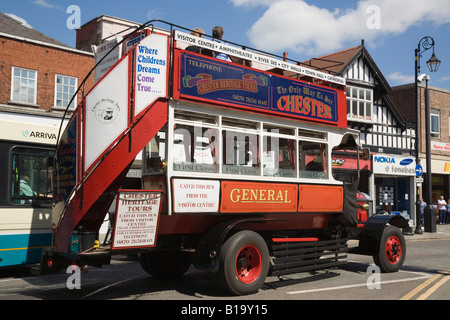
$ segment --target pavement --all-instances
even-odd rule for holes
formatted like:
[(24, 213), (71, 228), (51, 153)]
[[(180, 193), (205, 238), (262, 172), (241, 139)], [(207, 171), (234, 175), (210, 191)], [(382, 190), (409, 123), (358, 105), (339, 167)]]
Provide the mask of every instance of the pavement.
[(438, 225), (440, 224), (436, 223), (436, 232), (427, 232), (423, 231), (422, 234), (419, 234), (415, 233), (415, 226), (412, 227), (412, 230), (408, 230), (411, 232), (403, 232), (404, 235), (406, 240), (416, 240), (437, 239), (442, 239), (449, 238), (450, 240), (450, 224), (442, 225)]

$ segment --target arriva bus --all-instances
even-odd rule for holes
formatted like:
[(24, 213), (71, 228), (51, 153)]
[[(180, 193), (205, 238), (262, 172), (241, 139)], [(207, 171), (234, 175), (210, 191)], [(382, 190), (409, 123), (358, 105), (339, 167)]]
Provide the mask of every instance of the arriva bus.
[(52, 242), (51, 196), (52, 192), (51, 183), (51, 166), (61, 120), (56, 118), (8, 111), (1, 109), (0, 114), (0, 242), (0, 267), (16, 265), (40, 263), (43, 248), (51, 248)]
[[(247, 49), (231, 43), (219, 43), (207, 37), (198, 37), (170, 24), (170, 31), (160, 32), (142, 25), (130, 38), (139, 40), (101, 79), (84, 98), (70, 120), (55, 153), (53, 205), (53, 247), (42, 255), (41, 269), (56, 268), (72, 263), (98, 266), (110, 262), (112, 254), (139, 253), (141, 266), (153, 276), (180, 277), (191, 265), (216, 275), (226, 289), (238, 296), (258, 291), (268, 275), (277, 275), (338, 266), (346, 262), (347, 239), (359, 239), (359, 246), (353, 251), (372, 256), (383, 271), (397, 271), (402, 266), (406, 253), (405, 240), (399, 228), (408, 224), (401, 216), (375, 215), (368, 217), (365, 206), (358, 209), (357, 198), (358, 175), (339, 181), (333, 175), (331, 161), (333, 152), (353, 154), (356, 159), (365, 153), (358, 145), (358, 132), (347, 128), (345, 78), (306, 68), (260, 51)], [(118, 189), (133, 160), (142, 151), (142, 189)], [(116, 206), (111, 244), (104, 246), (96, 245), (98, 229), (115, 198)], [(217, 52), (229, 55), (229, 61), (216, 59)]]

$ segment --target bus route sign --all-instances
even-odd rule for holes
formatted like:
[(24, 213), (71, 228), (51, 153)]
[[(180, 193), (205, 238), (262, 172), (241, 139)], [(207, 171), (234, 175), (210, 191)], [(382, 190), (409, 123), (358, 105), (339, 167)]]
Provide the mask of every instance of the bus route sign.
[(180, 70), (180, 95), (203, 100), (210, 100), (216, 103), (232, 105), (252, 111), (274, 114), (334, 125), (339, 125), (338, 104), (338, 93), (336, 89), (273, 75), (246, 68), (207, 58), (183, 53), (181, 57)]

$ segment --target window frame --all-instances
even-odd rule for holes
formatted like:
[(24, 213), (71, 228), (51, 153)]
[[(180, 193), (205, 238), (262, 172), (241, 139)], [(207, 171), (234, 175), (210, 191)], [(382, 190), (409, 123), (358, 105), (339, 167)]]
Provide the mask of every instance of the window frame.
[[(73, 95), (76, 91), (78, 87), (78, 78), (76, 77), (60, 74), (55, 74), (54, 98), (54, 104), (53, 109), (58, 109), (65, 110), (69, 101), (70, 101)], [(59, 90), (58, 92), (58, 87), (62, 87), (63, 91), (60, 93), (63, 95), (65, 94), (64, 89), (65, 87), (70, 88), (68, 89), (73, 88), (73, 92), (67, 92), (68, 96), (67, 102), (64, 98), (60, 99), (62, 100), (62, 105), (57, 105)], [(73, 106), (69, 107), (69, 110), (75, 110), (75, 109), (77, 105), (77, 97), (76, 95), (74, 99), (72, 102)], [(64, 79), (72, 80), (76, 80), (74, 85), (68, 84), (64, 84)], [(63, 82), (62, 84), (58, 84), (58, 77), (61, 77)]]
[[(335, 180), (332, 175), (331, 160), (331, 141), (330, 132), (326, 132), (303, 125), (299, 126), (294, 123), (276, 123), (266, 119), (255, 119), (230, 113), (222, 114), (214, 112), (208, 113), (183, 109), (173, 108), (169, 120), (168, 144), (165, 149), (169, 151), (168, 165), (167, 169), (169, 176), (191, 176), (194, 171), (196, 176), (209, 177), (213, 176), (220, 179), (250, 179), (283, 181), (308, 181), (314, 183), (331, 182)], [(188, 162), (185, 168), (175, 167), (174, 150), (176, 128), (179, 124), (218, 129), (219, 133), (219, 140), (215, 146), (217, 151), (214, 156), (217, 161), (213, 164), (218, 166), (218, 170), (210, 171), (202, 169), (197, 171), (190, 168)], [(229, 170), (224, 170), (225, 160), (226, 146), (224, 141), (227, 131), (233, 134), (241, 134), (245, 136), (254, 135), (256, 136), (258, 154), (256, 159), (252, 157), (252, 163), (240, 164)], [(300, 175), (299, 144), (302, 142), (322, 144), (327, 168), (319, 174)], [(275, 143), (276, 150), (271, 147), (269, 151), (276, 151), (278, 157), (289, 156), (284, 161), (283, 166), (291, 166), (282, 170), (265, 170), (264, 165), (268, 163), (264, 156), (267, 144)], [(181, 113), (193, 114), (198, 113), (198, 117), (194, 116), (190, 118), (177, 116)], [(291, 155), (295, 155), (295, 159), (291, 162)], [(255, 141), (254, 137), (248, 138)], [(191, 148), (189, 145), (184, 148)]]
[[(368, 88), (352, 86), (347, 85), (346, 97), (347, 99), (347, 119), (349, 120), (365, 122), (373, 122), (373, 107), (374, 103), (373, 98), (373, 90)], [(361, 116), (360, 112), (361, 106), (360, 104), (362, 104), (364, 114)], [(353, 109), (355, 109), (355, 113), (353, 113)], [(368, 96), (370, 92), (370, 98)]]
[[(431, 138), (440, 138), (440, 110), (435, 108), (430, 108), (430, 134)], [(433, 119), (437, 120), (436, 123), (437, 127), (437, 131), (435, 130), (433, 130)], [(434, 110), (435, 114), (433, 112)]]
[[(11, 102), (22, 104), (33, 105), (37, 105), (37, 93), (38, 71), (36, 70), (27, 68), (12, 66), (11, 71), (11, 87), (10, 98)], [(17, 100), (14, 92), (16, 88), (15, 79), (19, 79), (19, 91), (18, 96), (26, 96), (26, 101)], [(29, 103), (28, 98), (32, 95), (26, 94), (21, 94), (20, 92), (22, 88), (28, 89), (32, 88), (34, 92), (32, 98), (33, 101)], [(28, 86), (22, 86), (21, 84), (22, 80), (26, 80), (27, 84), (29, 81), (33, 81), (34, 83), (33, 87), (26, 85)], [(34, 79), (28, 78), (28, 72), (34, 72)], [(22, 77), (22, 71), (27, 71), (27, 77)], [(20, 75), (16, 76), (15, 73), (16, 70), (20, 71)]]
[[(8, 185), (8, 198), (10, 203), (17, 206), (32, 205), (37, 201), (41, 204), (46, 204), (50, 205), (52, 201), (52, 191), (51, 176), (52, 168), (47, 165), (52, 162), (50, 160), (53, 156), (53, 150), (49, 148), (40, 148), (25, 146), (15, 146), (9, 151), (10, 165), (9, 173), (10, 177), (10, 182)], [(21, 180), (26, 176), (31, 176), (29, 181), (34, 180), (28, 183), (34, 192), (34, 195), (29, 195), (21, 194), (20, 187)], [(21, 162), (29, 161), (34, 156), (33, 164), (33, 168), (23, 168)], [(34, 170), (34, 164), (37, 160), (39, 165), (38, 170)], [(22, 157), (30, 158), (25, 160)], [(19, 163), (17, 163), (17, 158), (19, 158)], [(43, 174), (47, 174), (43, 177), (41, 175)], [(41, 183), (44, 182), (44, 187)]]

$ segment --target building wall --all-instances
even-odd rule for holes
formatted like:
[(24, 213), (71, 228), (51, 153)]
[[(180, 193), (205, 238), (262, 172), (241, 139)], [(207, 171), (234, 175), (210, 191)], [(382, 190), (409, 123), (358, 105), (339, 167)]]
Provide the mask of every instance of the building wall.
[[(0, 83), (2, 84), (0, 92), (0, 104), (5, 105), (15, 105), (31, 107), (39, 109), (49, 110), (53, 109), (55, 97), (55, 75), (59, 74), (78, 78), (78, 84), (79, 86), (94, 64), (94, 58), (92, 54), (82, 53), (60, 47), (46, 45), (20, 39), (0, 37)], [(19, 104), (11, 101), (11, 90), (12, 66), (36, 70), (37, 72), (37, 96), (36, 105)], [(86, 83), (85, 90), (89, 90), (93, 84), (93, 75), (91, 75)], [(77, 102), (81, 101), (81, 93), (79, 93)]]

